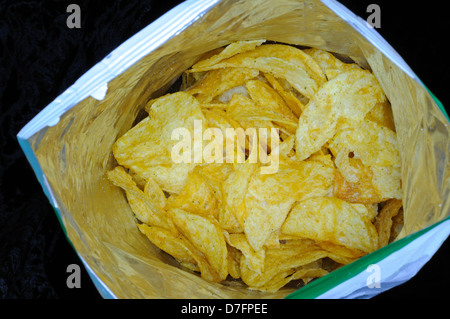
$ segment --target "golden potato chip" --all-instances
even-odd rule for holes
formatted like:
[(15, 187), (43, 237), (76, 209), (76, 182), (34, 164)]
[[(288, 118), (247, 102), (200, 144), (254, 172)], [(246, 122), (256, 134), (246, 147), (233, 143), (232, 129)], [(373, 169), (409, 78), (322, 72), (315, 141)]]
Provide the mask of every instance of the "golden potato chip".
[[(218, 164), (214, 163), (212, 164), (202, 165), (197, 167), (197, 173), (201, 175), (209, 183), (211, 187), (218, 204), (218, 211), (220, 215), (221, 206), (223, 206), (222, 200), (223, 196), (223, 190), (222, 186), (224, 182), (228, 177), (233, 170), (233, 164), (227, 163), (222, 163)], [(217, 221), (220, 218), (217, 216)]]
[(358, 65), (354, 63), (345, 63), (335, 57), (332, 53), (322, 50), (314, 48), (306, 49), (305, 48), (304, 52), (312, 57), (317, 63), (320, 67), (327, 78), (329, 80), (344, 72), (350, 71), (356, 69), (361, 69)]
[(141, 174), (146, 178), (151, 178), (155, 180), (163, 191), (165, 191), (171, 194), (178, 194), (183, 188), (187, 181), (189, 172), (190, 172), (198, 165), (195, 163), (169, 163), (165, 165), (160, 165), (150, 166)]
[(306, 70), (307, 74), (315, 81), (318, 87), (319, 87), (327, 80), (321, 71), (320, 67), (313, 58), (308, 55), (304, 51), (294, 47), (281, 44), (273, 44), (271, 45), (267, 45), (261, 46), (252, 51), (247, 52), (246, 55), (249, 57), (261, 57), (265, 56), (270, 57), (274, 57), (282, 59), (300, 67)]
[[(284, 103), (284, 114), (279, 109), (283, 107), (278, 107), (278, 110), (276, 105), (279, 101), (270, 100), (271, 97), (262, 97), (260, 93), (256, 93), (261, 97), (258, 101), (259, 105), (242, 95), (234, 95), (226, 110), (227, 115), (241, 124), (242, 128), (266, 128), (275, 127), (270, 123), (272, 122), (286, 129), (290, 134), (294, 134), (296, 130), (298, 121)], [(247, 124), (252, 122), (247, 120), (255, 120), (261, 123), (257, 126), (252, 126)], [(256, 94), (253, 93), (253, 89), (251, 89), (252, 99)], [(248, 84), (249, 85), (256, 81), (249, 81)], [(269, 99), (265, 102), (265, 98)]]
[(297, 98), (293, 92), (284, 88), (283, 86), (273, 75), (265, 73), (264, 75), (270, 84), (278, 93), (284, 100), (290, 109), (295, 115), (298, 118), (305, 107), (305, 105)]
[(286, 103), (280, 95), (274, 89), (264, 82), (260, 80), (248, 80), (246, 84), (247, 89), (251, 97), (259, 107), (278, 113), (282, 115), (286, 118), (291, 120), (296, 121), (297, 119)]
[(138, 224), (137, 226), (142, 233), (146, 235), (149, 240), (157, 247), (173, 256), (182, 266), (194, 271), (200, 271), (202, 278), (213, 281), (219, 280), (216, 270), (210, 265), (202, 253), (200, 252), (181, 234), (176, 235), (166, 230), (166, 229), (154, 226), (149, 226), (145, 224)]
[(404, 219), (403, 208), (404, 207), (400, 208), (398, 213), (392, 218), (392, 223), (389, 241), (389, 243), (393, 241), (397, 238), (401, 231), (404, 225)]
[(241, 258), (241, 278), (246, 284), (252, 288), (256, 288), (264, 286), (273, 278), (279, 274), (286, 272), (293, 274), (296, 268), (303, 266), (322, 258), (326, 257), (327, 253), (318, 246), (312, 240), (299, 240), (294, 245), (290, 244), (289, 245), (283, 244), (280, 248), (274, 249), (267, 249), (264, 264), (264, 271), (260, 274), (252, 270), (248, 265), (245, 254)]
[(327, 251), (327, 257), (331, 259), (334, 262), (341, 265), (346, 265), (351, 263), (361, 257), (347, 257), (336, 252), (332, 251)]
[(290, 158), (294, 156), (295, 156), (295, 152), (294, 148), (295, 142), (295, 135), (291, 135), (279, 143), (278, 150), (279, 151), (277, 151), (279, 155), (284, 157), (285, 158)]
[[(321, 248), (330, 253), (332, 253), (327, 255), (327, 256), (333, 259), (334, 255), (338, 255), (341, 257), (347, 258), (351, 260), (353, 260), (362, 256), (366, 255), (366, 253), (365, 252), (358, 249), (350, 249), (344, 246), (325, 241), (316, 241), (317, 245)], [(342, 260), (338, 260), (341, 262), (342, 264)]]
[(248, 80), (254, 78), (259, 74), (259, 70), (244, 68), (224, 68), (220, 69), (216, 69), (209, 72), (199, 81), (189, 88), (186, 92), (193, 95), (202, 103), (210, 103), (214, 98), (235, 87), (243, 85)]
[(335, 190), (339, 198), (348, 199), (355, 202), (370, 203), (380, 202), (390, 198), (401, 198), (401, 186), (400, 159), (395, 132), (387, 128), (369, 120), (365, 120), (359, 127), (349, 127), (338, 132), (329, 143), (329, 148), (336, 157), (335, 162), (345, 181), (341, 181), (338, 177)]
[[(247, 151), (251, 150), (254, 145), (252, 137), (255, 135), (260, 136), (259, 129), (266, 129), (269, 133), (271, 129), (276, 127), (273, 121), (281, 122), (288, 126), (294, 127), (298, 124), (294, 121), (286, 119), (279, 114), (262, 108), (255, 104), (254, 101), (240, 94), (235, 94), (227, 104), (225, 112), (226, 112), (226, 117), (234, 123), (238, 123), (238, 129), (242, 128), (246, 136), (245, 143), (245, 148)], [(268, 153), (270, 150), (270, 146), (272, 142), (270, 134), (267, 134), (267, 139), (258, 138), (258, 142)], [(227, 136), (227, 142), (232, 144), (234, 139), (230, 140)]]
[(220, 184), (225, 181), (233, 170), (233, 164), (229, 163), (213, 163), (211, 164), (210, 164), (198, 166), (198, 173), (209, 180), (219, 182)]
[(339, 170), (336, 171), (335, 179), (333, 187), (333, 196), (351, 203), (362, 203), (364, 204), (377, 203), (381, 201), (381, 197), (373, 185), (373, 173), (371, 169), (362, 165), (360, 160), (349, 161), (356, 164), (351, 167), (358, 165), (357, 171), (359, 176), (357, 182), (351, 182), (347, 181)]
[(219, 221), (222, 228), (232, 233), (239, 233), (243, 231), (242, 226), (242, 218), (245, 194), (246, 194), (249, 180), (257, 168), (257, 164), (244, 163), (244, 164), (234, 164), (234, 170), (223, 183), (222, 188), (223, 188), (222, 199), (223, 206), (219, 214)]
[(393, 131), (372, 121), (366, 120), (360, 125), (347, 128), (339, 131), (332, 139), (329, 144), (329, 148), (336, 157), (341, 150), (348, 154), (353, 152), (353, 157), (357, 159), (361, 159), (363, 165), (370, 166), (376, 165), (381, 166), (391, 166), (400, 165), (400, 160), (396, 135)]
[(240, 41), (234, 42), (228, 45), (222, 50), (218, 53), (208, 58), (198, 62), (192, 66), (191, 71), (194, 72), (198, 72), (197, 70), (205, 69), (210, 67), (225, 59), (229, 58), (237, 54), (252, 50), (258, 46), (265, 42), (265, 40), (253, 40), (249, 41)]
[(290, 269), (280, 273), (276, 275), (267, 282), (261, 287), (257, 287), (256, 289), (262, 291), (273, 292), (277, 291), (284, 286), (290, 282), (295, 280), (302, 279), (306, 283), (315, 278), (319, 278), (328, 274), (328, 271), (321, 268), (315, 261), (311, 263), (294, 269)]
[(251, 97), (255, 102), (258, 107), (262, 110), (266, 110), (269, 112), (263, 112), (262, 115), (269, 119), (270, 119), (286, 129), (289, 133), (294, 134), (298, 124), (298, 120), (281, 96), (271, 87), (262, 81), (258, 80), (251, 80), (246, 83), (247, 89)]
[(265, 250), (264, 248), (260, 249), (261, 250), (255, 251), (250, 245), (244, 233), (240, 233), (238, 234), (229, 234), (225, 237), (229, 245), (237, 249), (246, 257), (244, 262), (248, 263), (249, 268), (257, 273), (261, 274), (264, 270)]
[(317, 197), (305, 200), (296, 204), (292, 209), (281, 228), (281, 232), (285, 234), (327, 242), (345, 247), (354, 250), (360, 250), (366, 253), (369, 253), (377, 249), (378, 239), (376, 229), (367, 217), (368, 214), (362, 214), (358, 211), (367, 210), (364, 205), (360, 204), (352, 204), (336, 198), (330, 197)]
[(239, 279), (241, 277), (240, 274), (240, 261), (242, 254), (239, 250), (229, 245), (227, 245), (228, 252), (227, 259), (228, 267), (228, 271), (230, 276), (235, 279)]
[(362, 122), (366, 115), (376, 104), (384, 101), (385, 97), (381, 88), (373, 74), (368, 71), (362, 70), (352, 70), (354, 71), (344, 72), (323, 85), (306, 106), (300, 118), (296, 134), (296, 155), (299, 160), (305, 159), (318, 150), (336, 133), (338, 126), (344, 123), (350, 123), (354, 126)]
[[(248, 151), (250, 144), (249, 138), (244, 132), (242, 140), (238, 137), (234, 133), (241, 129), (241, 125), (236, 119), (232, 117), (230, 113), (225, 110), (213, 108), (213, 109), (202, 110), (207, 121), (207, 127), (213, 129), (210, 137), (204, 139), (208, 141), (203, 150), (203, 159), (205, 163), (233, 163), (241, 159), (242, 163), (245, 159), (245, 152)], [(231, 144), (232, 148), (227, 149)], [(218, 133), (214, 132), (219, 129)], [(234, 129), (229, 131), (228, 129)]]
[(387, 201), (376, 218), (376, 219), (374, 224), (378, 233), (378, 248), (386, 246), (389, 242), (393, 220), (393, 219), (399, 212), (402, 206), (402, 201), (397, 199), (392, 199)]
[(280, 248), (280, 231), (278, 228), (278, 230), (271, 233), (269, 237), (264, 244), (264, 247), (270, 249)]
[(389, 129), (395, 132), (395, 125), (391, 106), (389, 102), (390, 101), (386, 101), (382, 103), (378, 103), (367, 113), (366, 118), (367, 119), (378, 124), (388, 128)]
[(189, 250), (187, 241), (182, 234), (171, 231), (161, 227), (155, 226), (150, 226), (146, 224), (137, 224), (137, 226), (142, 233), (147, 236), (150, 241), (160, 249), (164, 251), (175, 258), (178, 262), (185, 262), (189, 263), (196, 264), (196, 260), (191, 256), (193, 256), (191, 250)]
[(225, 279), (228, 275), (227, 256), (227, 247), (222, 230), (219, 226), (213, 219), (209, 219), (195, 214), (189, 213), (180, 209), (171, 209), (168, 212), (176, 227), (192, 244), (196, 249), (202, 253), (215, 272), (213, 280), (219, 282)]
[(289, 198), (281, 202), (269, 205), (265, 205), (265, 197), (261, 198), (257, 198), (247, 193), (245, 200), (245, 209), (242, 209), (244, 215), (242, 224), (245, 233), (250, 243), (254, 250), (261, 250), (273, 232), (277, 231), (286, 217), (295, 200), (291, 198)]
[(173, 208), (178, 208), (190, 213), (200, 215), (205, 217), (210, 216), (217, 219), (219, 211), (218, 206), (218, 202), (212, 187), (204, 177), (198, 173), (198, 169), (195, 169), (189, 173), (187, 182), (179, 194), (175, 196), (173, 200), (168, 203), (167, 208), (169, 210)]
[(112, 170), (107, 172), (107, 178), (116, 186), (122, 188), (125, 192), (130, 206), (137, 219), (144, 223), (154, 226), (157, 226), (173, 230), (173, 225), (159, 205), (158, 201), (152, 201), (152, 198), (146, 196), (144, 192), (137, 187), (131, 176), (126, 173), (123, 167), (118, 166)]
[[(238, 86), (226, 91), (216, 98), (218, 102), (222, 102), (222, 108), (224, 106), (223, 104), (226, 103), (230, 102), (234, 95), (241, 95), (246, 97), (249, 98), (249, 95), (246, 87), (245, 84), (244, 85)], [(214, 104), (215, 107), (219, 107), (221, 105), (219, 104)]]
[(147, 180), (145, 179), (141, 176), (134, 172), (130, 169), (129, 168), (128, 173), (132, 178), (133, 180), (140, 189), (143, 190), (145, 189), (145, 185), (147, 184)]
[(265, 73), (269, 73), (277, 77), (283, 78), (290, 82), (293, 87), (306, 97), (311, 98), (320, 86), (326, 79), (316, 62), (309, 56), (298, 49), (287, 45), (272, 44), (260, 46), (253, 50), (244, 52), (223, 60), (216, 64), (201, 68), (197, 67), (193, 68), (193, 72), (204, 71), (208, 71), (214, 69), (229, 67), (241, 67), (257, 69)]
[(328, 193), (333, 181), (334, 173), (334, 169), (331, 159), (328, 166), (318, 161), (312, 161), (294, 162), (281, 160), (278, 171), (273, 174), (264, 174), (257, 172), (251, 177), (245, 197), (245, 207), (244, 214), (239, 220), (242, 226), (250, 244), (254, 250), (260, 250), (272, 232), (277, 231), (281, 226), (295, 201), (300, 201), (310, 197), (323, 196)]
[(382, 199), (386, 199), (393, 198), (400, 199), (402, 198), (401, 179), (401, 173), (400, 166), (379, 166), (375, 165), (370, 167), (373, 172), (372, 183), (377, 192), (381, 197)]
[[(333, 244), (329, 242), (318, 241), (314, 241), (315, 244), (325, 251), (326, 251), (326, 256), (333, 262), (328, 262), (325, 268), (328, 271), (337, 267), (339, 267), (339, 264), (342, 265), (348, 264), (354, 261), (360, 257), (351, 257), (355, 255), (362, 256), (358, 254), (361, 252), (357, 250), (352, 250), (347, 248), (343, 246)], [(287, 247), (297, 245), (303, 241), (308, 240), (303, 238), (295, 236), (288, 235), (280, 233), (279, 237), (281, 242)], [(328, 261), (325, 259), (319, 260), (323, 263)]]
[(144, 194), (154, 203), (160, 208), (162, 209), (165, 207), (166, 203), (166, 197), (164, 193), (157, 183), (153, 178), (149, 177), (148, 176), (146, 183), (144, 187)]
[[(169, 94), (152, 101), (147, 109), (150, 115), (132, 128), (116, 141), (113, 147), (113, 154), (120, 165), (131, 169), (145, 179), (149, 176), (153, 176), (163, 190), (170, 191), (180, 191), (180, 184), (174, 190), (172, 181), (161, 178), (155, 178), (155, 174), (154, 170), (160, 170), (164, 171), (164, 166), (168, 165), (171, 170), (174, 163), (172, 155), (175, 145), (180, 142), (176, 138), (172, 138), (174, 133), (178, 129), (182, 128), (190, 132), (189, 143), (193, 144), (194, 132), (194, 121), (197, 120), (205, 122), (205, 120), (198, 101), (188, 93), (182, 92)], [(176, 178), (182, 178), (186, 179), (190, 164), (182, 163), (187, 166), (178, 170), (178, 174), (185, 173)], [(153, 167), (162, 166), (160, 169)], [(191, 163), (195, 162), (191, 159)]]
[[(207, 109), (203, 109), (202, 111), (204, 115), (206, 120), (206, 124), (208, 128), (219, 128), (223, 133), (224, 137), (226, 136), (225, 133), (226, 128), (238, 128), (240, 127), (239, 123), (230, 116), (227, 112), (230, 106), (229, 104), (222, 104), (223, 109), (217, 108)], [(210, 104), (206, 105), (209, 106)]]

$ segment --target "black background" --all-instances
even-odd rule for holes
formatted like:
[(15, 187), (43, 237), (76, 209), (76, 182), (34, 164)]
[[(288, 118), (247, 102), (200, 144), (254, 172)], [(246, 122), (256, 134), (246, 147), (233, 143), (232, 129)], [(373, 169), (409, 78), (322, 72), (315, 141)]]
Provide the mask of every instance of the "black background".
[[(17, 142), (16, 135), (23, 126), (82, 75), (120, 44), (181, 1), (94, 1), (83, 1), (32, 0), (28, 1), (0, 1), (0, 247), (0, 299), (101, 299), (73, 249), (67, 241), (54, 212), (43, 193)], [(371, 14), (365, 11), (370, 2), (379, 4), (381, 9), (381, 28), (377, 30), (400, 54), (418, 76), (446, 107), (450, 105), (448, 90), (449, 58), (446, 46), (450, 25), (447, 10), (437, 0), (424, 3), (405, 1), (384, 1), (355, 0), (341, 2), (358, 15), (365, 19)], [(439, 250), (417, 275), (406, 283), (379, 295), (375, 299), (396, 298), (449, 298), (450, 277), (448, 268), (450, 243), (448, 239)], [(66, 9), (71, 2), (81, 7), (81, 29), (69, 29), (66, 25), (67, 14)], [(81, 288), (69, 289), (66, 284), (68, 264), (81, 265)]]

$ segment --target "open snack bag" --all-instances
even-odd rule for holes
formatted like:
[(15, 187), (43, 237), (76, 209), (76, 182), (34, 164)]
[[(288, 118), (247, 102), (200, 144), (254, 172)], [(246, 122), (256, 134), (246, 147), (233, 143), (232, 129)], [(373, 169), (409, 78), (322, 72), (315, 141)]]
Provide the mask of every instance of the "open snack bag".
[(122, 44), (50, 104), (18, 133), (19, 141), (69, 239), (103, 298), (369, 298), (412, 278), (450, 235), (449, 118), (439, 103), (395, 51), (374, 30), (336, 1), (189, 0), (178, 6)]

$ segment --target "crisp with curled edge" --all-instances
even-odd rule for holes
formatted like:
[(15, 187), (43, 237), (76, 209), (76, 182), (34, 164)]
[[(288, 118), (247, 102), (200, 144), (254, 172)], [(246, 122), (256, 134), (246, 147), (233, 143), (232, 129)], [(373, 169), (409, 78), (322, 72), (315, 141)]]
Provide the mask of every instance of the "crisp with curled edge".
[[(203, 279), (219, 282), (226, 280), (242, 280), (249, 288), (264, 291), (276, 291), (292, 281), (306, 284), (387, 244), (398, 234), (402, 214), (400, 161), (393, 118), (389, 102), (374, 75), (354, 63), (345, 63), (328, 52), (313, 48), (304, 49), (282, 44), (264, 44), (264, 40), (236, 42), (214, 51), (183, 74), (181, 90), (149, 101), (145, 109), (149, 115), (117, 140), (112, 149), (119, 166), (106, 174), (113, 184), (123, 189), (137, 220), (138, 229), (155, 245), (172, 256), (186, 269), (200, 274)], [(269, 142), (246, 137), (245, 148), (234, 150), (245, 157), (245, 162), (175, 163), (169, 158), (175, 142), (171, 137), (172, 130), (182, 126), (194, 135), (194, 121), (202, 121), (204, 128), (216, 128), (224, 132), (230, 128), (276, 128), (279, 133), (277, 146), (272, 149)], [(248, 156), (256, 141), (256, 148), (270, 159), (278, 158), (279, 165), (276, 172), (264, 175), (259, 168), (265, 163), (249, 163)]]

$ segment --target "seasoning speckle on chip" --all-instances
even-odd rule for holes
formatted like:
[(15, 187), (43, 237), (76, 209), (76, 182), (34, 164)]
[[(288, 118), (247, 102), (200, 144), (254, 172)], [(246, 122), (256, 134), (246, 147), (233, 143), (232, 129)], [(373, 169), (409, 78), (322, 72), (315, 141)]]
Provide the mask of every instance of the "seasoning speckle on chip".
[(148, 116), (126, 132), (113, 146), (112, 150), (118, 166), (106, 174), (114, 185), (122, 188), (136, 219), (138, 229), (157, 247), (171, 256), (185, 269), (213, 282), (240, 281), (250, 289), (265, 291), (277, 291), (287, 285), (305, 284), (388, 244), (401, 226), (402, 214), (401, 167), (394, 122), (390, 105), (374, 74), (356, 64), (342, 61), (331, 53), (315, 48), (302, 49), (286, 44), (265, 44), (265, 40), (237, 41), (216, 50), (184, 72), (180, 90), (151, 100), (145, 105)]

